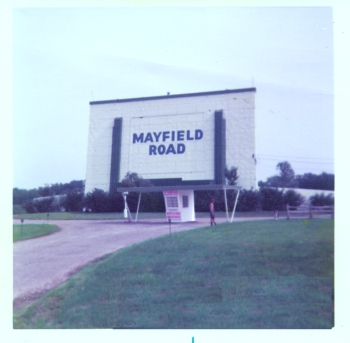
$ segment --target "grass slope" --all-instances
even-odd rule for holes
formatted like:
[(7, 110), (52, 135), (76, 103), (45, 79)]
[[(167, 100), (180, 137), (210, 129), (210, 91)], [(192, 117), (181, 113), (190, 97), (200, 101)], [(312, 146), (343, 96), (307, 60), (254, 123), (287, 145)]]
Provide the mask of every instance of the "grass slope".
[(50, 234), (57, 231), (58, 227), (54, 225), (46, 224), (28, 224), (20, 225), (22, 224), (14, 225), (13, 226), (13, 242), (19, 241), (46, 235)]
[(225, 329), (289, 328), (330, 329), (333, 325), (334, 223), (329, 219), (247, 222), (220, 225), (188, 231), (148, 241), (120, 250), (103, 261), (85, 268), (63, 285), (14, 315), (14, 328), (153, 328), (206, 329), (210, 328)]

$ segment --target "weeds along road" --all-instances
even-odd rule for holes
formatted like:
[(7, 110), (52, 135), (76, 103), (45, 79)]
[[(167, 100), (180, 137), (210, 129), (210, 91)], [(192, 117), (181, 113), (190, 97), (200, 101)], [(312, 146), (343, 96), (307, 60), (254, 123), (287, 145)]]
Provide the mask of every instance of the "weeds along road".
[[(88, 264), (97, 260), (124, 247), (149, 239), (170, 234), (169, 224), (164, 219), (155, 219), (141, 220), (135, 223), (130, 223), (124, 220), (50, 220), (49, 223), (58, 226), (60, 230), (50, 235), (14, 243), (13, 252), (13, 279), (14, 309), (16, 310), (26, 305), (62, 283), (75, 273)], [(196, 222), (180, 223), (171, 223), (171, 233), (173, 233), (210, 225), (209, 215), (208, 218), (199, 218)], [(25, 224), (38, 223), (47, 224), (47, 220), (24, 220), (23, 229), (25, 231)], [(217, 218), (218, 223), (226, 222), (226, 218)], [(20, 224), (20, 220), (13, 219), (13, 224)], [(253, 218), (258, 220), (271, 218)]]

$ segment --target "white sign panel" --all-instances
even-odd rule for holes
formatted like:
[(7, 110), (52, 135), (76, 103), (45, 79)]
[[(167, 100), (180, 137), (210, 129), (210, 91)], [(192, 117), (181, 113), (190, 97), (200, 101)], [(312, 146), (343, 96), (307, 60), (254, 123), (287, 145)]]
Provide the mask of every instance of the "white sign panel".
[(152, 179), (166, 176), (169, 178), (180, 178), (192, 180), (214, 179), (214, 121), (213, 114), (209, 113), (194, 113), (192, 114), (170, 115), (147, 117), (140, 117), (132, 118), (129, 135), (130, 139), (129, 145), (130, 149), (129, 156), (129, 170), (140, 172), (144, 178)]
[(181, 214), (179, 202), (178, 191), (164, 191), (163, 193), (165, 198), (166, 208), (166, 218), (169, 219), (176, 221), (181, 221)]

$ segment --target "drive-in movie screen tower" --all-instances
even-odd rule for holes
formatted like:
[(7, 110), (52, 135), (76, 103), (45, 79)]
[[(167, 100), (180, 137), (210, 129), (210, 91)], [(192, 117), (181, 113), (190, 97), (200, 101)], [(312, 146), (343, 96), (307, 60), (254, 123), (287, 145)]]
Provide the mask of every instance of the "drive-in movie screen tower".
[[(234, 189), (238, 191), (242, 188), (249, 189), (256, 187), (255, 143), (255, 88), (238, 89), (184, 94), (170, 94), (150, 97), (96, 101), (90, 102), (90, 113), (89, 136), (85, 193), (95, 189), (123, 192), (126, 203), (128, 191), (137, 191), (140, 195), (144, 192), (163, 191), (166, 208), (166, 218), (175, 221), (195, 221), (194, 190), (221, 190)], [(120, 186), (121, 179), (129, 172), (135, 172), (152, 183), (150, 187), (126, 188)], [(225, 182), (224, 171), (226, 166), (234, 166), (238, 168), (240, 176), (236, 186), (228, 186)]]

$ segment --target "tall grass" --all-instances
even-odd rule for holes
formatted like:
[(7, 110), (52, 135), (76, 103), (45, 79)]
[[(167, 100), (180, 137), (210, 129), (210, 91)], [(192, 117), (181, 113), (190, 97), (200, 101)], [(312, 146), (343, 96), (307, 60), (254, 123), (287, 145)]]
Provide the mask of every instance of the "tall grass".
[(91, 265), (80, 272), (63, 285), (14, 315), (14, 328), (130, 328), (255, 329), (259, 328), (320, 329), (331, 328), (333, 324), (334, 231), (332, 219), (315, 219), (314, 220), (266, 221), (225, 224), (193, 230), (151, 240), (120, 250), (99, 263)]

